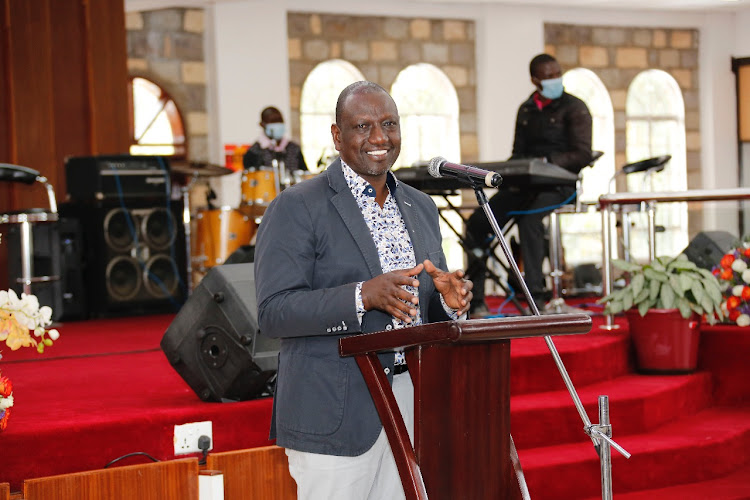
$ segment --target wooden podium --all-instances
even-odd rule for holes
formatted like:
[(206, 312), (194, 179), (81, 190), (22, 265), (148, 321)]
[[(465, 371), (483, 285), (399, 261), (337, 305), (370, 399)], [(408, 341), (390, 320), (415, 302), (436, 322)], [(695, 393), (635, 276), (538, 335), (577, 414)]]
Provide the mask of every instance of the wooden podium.
[[(519, 497), (517, 484), (513, 481), (510, 454), (510, 339), (540, 336), (587, 333), (591, 328), (591, 318), (585, 314), (540, 315), (434, 323), (415, 327), (351, 336), (340, 340), (340, 356), (355, 356), (370, 391), (392, 448), (407, 499), (446, 499), (499, 499)], [(377, 353), (405, 347), (407, 360), (415, 391), (415, 444), (412, 448), (405, 425)]]

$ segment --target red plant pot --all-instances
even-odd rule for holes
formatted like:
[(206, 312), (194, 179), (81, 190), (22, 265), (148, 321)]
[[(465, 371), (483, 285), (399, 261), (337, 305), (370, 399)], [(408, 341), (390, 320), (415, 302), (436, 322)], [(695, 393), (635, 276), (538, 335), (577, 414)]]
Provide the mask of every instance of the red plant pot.
[(625, 311), (635, 349), (638, 370), (646, 372), (665, 372), (682, 373), (694, 371), (697, 367), (698, 351), (700, 336), (700, 317), (695, 313), (688, 319), (683, 318), (678, 309), (651, 309), (642, 318), (636, 309)]

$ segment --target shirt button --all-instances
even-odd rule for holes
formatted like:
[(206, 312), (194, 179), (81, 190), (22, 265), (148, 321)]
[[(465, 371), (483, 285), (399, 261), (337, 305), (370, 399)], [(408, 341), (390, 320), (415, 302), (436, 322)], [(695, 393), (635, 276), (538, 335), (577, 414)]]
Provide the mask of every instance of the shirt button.
[(387, 330), (391, 330), (393, 329), (393, 325), (392, 324), (388, 324), (385, 329)]
[(327, 333), (331, 333), (331, 328), (327, 328)]
[(390, 372), (390, 369), (386, 367), (384, 370), (384, 371), (387, 376)]

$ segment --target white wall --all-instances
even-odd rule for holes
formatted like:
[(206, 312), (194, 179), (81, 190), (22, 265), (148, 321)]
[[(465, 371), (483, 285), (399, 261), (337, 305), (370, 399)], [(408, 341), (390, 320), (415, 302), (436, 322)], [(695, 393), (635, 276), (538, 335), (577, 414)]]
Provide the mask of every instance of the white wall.
[[(700, 30), (700, 68), (703, 187), (730, 187), (736, 178), (737, 154), (734, 109), (734, 78), (730, 66), (730, 56), (750, 56), (750, 30), (740, 28), (750, 26), (750, 9), (737, 14), (715, 14), (667, 12), (645, 12), (581, 9), (545, 8), (480, 4), (461, 4), (381, 1), (376, 3), (290, 0), (239, 0), (211, 4), (211, 31), (215, 34), (213, 58), (215, 71), (209, 77), (209, 88), (215, 89), (216, 129), (210, 138), (212, 161), (223, 163), (223, 143), (251, 142), (259, 131), (257, 124), (260, 110), (267, 105), (277, 105), (288, 117), (289, 106), (286, 15), (287, 11), (409, 17), (457, 18), (472, 19), (476, 22), (478, 128), (480, 161), (491, 161), (508, 157), (512, 144), (514, 118), (518, 105), (533, 90), (528, 75), (528, 60), (544, 49), (544, 22), (572, 24), (696, 28)], [(220, 180), (227, 185), (239, 181), (228, 176)]]

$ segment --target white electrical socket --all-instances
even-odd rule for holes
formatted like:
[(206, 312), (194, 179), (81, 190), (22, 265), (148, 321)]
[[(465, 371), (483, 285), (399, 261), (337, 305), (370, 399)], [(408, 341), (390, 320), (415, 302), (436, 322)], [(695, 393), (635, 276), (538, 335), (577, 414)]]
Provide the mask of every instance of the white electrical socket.
[(212, 421), (204, 421), (174, 426), (174, 456), (202, 452), (198, 445), (199, 438), (206, 435), (210, 440), (210, 445), (209, 450), (213, 448), (212, 425)]

